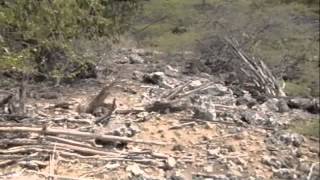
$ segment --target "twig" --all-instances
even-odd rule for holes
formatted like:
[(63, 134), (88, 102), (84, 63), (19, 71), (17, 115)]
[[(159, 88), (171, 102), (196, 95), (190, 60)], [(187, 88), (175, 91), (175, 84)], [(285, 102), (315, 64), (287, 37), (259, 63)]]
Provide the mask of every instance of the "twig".
[(173, 100), (176, 96), (178, 93), (179, 93), (193, 81), (190, 81), (186, 83), (185, 84), (180, 86), (175, 89), (170, 93), (166, 96), (165, 96), (161, 98), (165, 98), (169, 100)]
[(85, 147), (91, 147), (89, 146), (91, 145), (87, 144), (77, 141), (72, 140), (59, 137), (51, 136), (45, 136), (45, 139), (51, 141), (63, 143), (72, 145), (76, 146)]
[(169, 129), (178, 129), (188, 126), (193, 126), (197, 124), (194, 122), (186, 122), (188, 123), (183, 123), (183, 124), (170, 127)]

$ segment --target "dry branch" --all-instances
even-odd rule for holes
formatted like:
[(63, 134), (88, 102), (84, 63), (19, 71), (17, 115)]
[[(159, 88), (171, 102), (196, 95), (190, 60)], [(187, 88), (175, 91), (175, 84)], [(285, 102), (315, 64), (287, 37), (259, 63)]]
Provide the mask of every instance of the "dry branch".
[(29, 127), (0, 127), (0, 132), (9, 132), (13, 133), (18, 132), (29, 132), (42, 134), (51, 135), (67, 135), (80, 137), (98, 139), (103, 141), (120, 142), (129, 142), (138, 143), (149, 144), (162, 145), (166, 145), (166, 143), (160, 142), (149, 141), (141, 140), (136, 140), (131, 138), (115, 136), (107, 135), (101, 135), (90, 133), (76, 131), (69, 129), (48, 128), (41, 128), (33, 127), (35, 128)]
[(245, 67), (240, 67), (240, 69), (246, 76), (252, 80), (257, 88), (262, 92), (270, 96), (285, 96), (285, 94), (283, 90), (279, 85), (276, 80), (276, 79), (267, 66), (261, 61), (255, 61), (251, 59), (243, 53), (240, 49), (236, 47), (235, 43), (229, 38), (225, 38), (226, 41), (231, 47), (235, 53), (245, 65)]

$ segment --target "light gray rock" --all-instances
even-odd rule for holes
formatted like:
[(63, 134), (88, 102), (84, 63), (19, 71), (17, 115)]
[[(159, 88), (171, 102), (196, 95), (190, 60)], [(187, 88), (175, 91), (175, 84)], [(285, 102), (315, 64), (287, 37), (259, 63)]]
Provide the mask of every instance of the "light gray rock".
[(145, 62), (143, 58), (137, 54), (132, 54), (129, 56), (129, 60), (130, 64), (143, 64)]
[(285, 133), (280, 136), (280, 142), (281, 140), (284, 144), (288, 145), (292, 145), (298, 147), (305, 141), (303, 136), (299, 134), (295, 133), (291, 133), (287, 132), (289, 133)]
[(279, 169), (274, 169), (273, 176), (277, 178), (288, 180), (293, 180), (298, 178), (297, 173), (294, 169), (290, 169), (283, 168)]

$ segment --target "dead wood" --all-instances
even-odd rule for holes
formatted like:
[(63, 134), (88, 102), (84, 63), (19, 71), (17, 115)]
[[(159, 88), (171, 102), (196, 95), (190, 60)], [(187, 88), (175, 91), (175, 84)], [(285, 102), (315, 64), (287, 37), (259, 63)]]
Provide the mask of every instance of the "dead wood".
[(169, 94), (162, 97), (163, 98), (170, 100), (172, 100), (177, 97), (175, 96), (184, 90), (183, 89), (189, 85), (192, 81), (190, 81), (186, 83), (180, 86), (179, 86), (171, 91)]
[(102, 135), (90, 133), (82, 132), (77, 131), (69, 129), (47, 128), (40, 128), (34, 127), (36, 128), (26, 127), (0, 127), (0, 132), (12, 132), (10, 133), (19, 132), (30, 132), (42, 134), (51, 135), (68, 135), (72, 136), (88, 138), (97, 139), (104, 141), (119, 142), (129, 142), (138, 143), (149, 144), (162, 145), (166, 145), (166, 143), (160, 142), (150, 141), (140, 140), (136, 140), (131, 138), (115, 136), (107, 135)]
[(82, 147), (86, 147), (91, 148), (90, 144), (85, 143), (73, 140), (63, 138), (59, 137), (51, 136), (45, 136), (45, 139), (49, 141), (63, 143), (76, 146)]
[(285, 94), (283, 90), (279, 85), (275, 77), (270, 70), (265, 64), (264, 62), (256, 60), (252, 60), (239, 49), (232, 40), (231, 38), (226, 37), (225, 39), (226, 41), (230, 46), (243, 63), (245, 67), (240, 67), (240, 69), (247, 78), (251, 80), (255, 85), (258, 90), (267, 95), (272, 97), (277, 96), (285, 96)]
[(191, 126), (193, 126), (197, 124), (194, 122), (188, 122), (186, 123), (185, 123), (178, 125), (173, 126), (168, 129), (180, 129), (184, 127)]
[(119, 110), (119, 109), (115, 111), (115, 114), (136, 114), (146, 111), (143, 109), (127, 109)]
[(24, 138), (20, 138), (22, 139), (1, 139), (0, 142), (0, 147), (16, 146), (27, 145), (35, 145), (39, 143), (37, 140), (30, 139)]

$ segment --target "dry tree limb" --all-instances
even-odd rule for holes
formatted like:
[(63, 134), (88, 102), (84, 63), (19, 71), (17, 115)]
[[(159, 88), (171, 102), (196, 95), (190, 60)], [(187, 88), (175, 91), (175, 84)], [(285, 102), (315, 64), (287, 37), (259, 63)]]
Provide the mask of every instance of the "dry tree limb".
[(177, 87), (178, 88), (173, 89), (173, 91), (171, 91), (168, 95), (161, 97), (164, 98), (165, 98), (169, 100), (173, 100), (177, 95), (178, 94), (182, 91), (183, 91), (183, 89), (189, 85), (192, 81), (190, 81), (182, 85)]
[(115, 111), (115, 114), (136, 114), (146, 111), (143, 109), (121, 109), (123, 110), (120, 109), (119, 111), (119, 109)]
[(138, 143), (149, 144), (162, 145), (166, 145), (166, 143), (160, 142), (150, 141), (140, 140), (136, 140), (131, 138), (123, 137), (108, 135), (102, 135), (90, 133), (76, 131), (69, 129), (48, 128), (27, 127), (0, 127), (0, 132), (12, 132), (10, 133), (18, 132), (30, 132), (42, 134), (53, 135), (67, 135), (81, 137), (97, 139), (104, 141), (109, 141), (118, 142), (116, 141), (123, 142), (129, 142)]
[(18, 138), (14, 139), (1, 139), (0, 142), (0, 146), (14, 146), (29, 145), (35, 145), (39, 143), (39, 142), (40, 141), (31, 139), (25, 138)]
[(3, 154), (5, 155), (0, 155), (0, 160), (10, 160), (19, 159), (25, 157), (24, 155), (15, 155), (11, 154), (9, 155)]
[(49, 141), (51, 141), (63, 143), (76, 146), (83, 147), (90, 147), (88, 148), (92, 147), (88, 144), (73, 140), (71, 140), (59, 137), (51, 136), (45, 136), (45, 139)]
[(192, 126), (196, 125), (196, 122), (188, 122), (186, 123), (185, 123), (178, 125), (173, 126), (168, 129), (180, 129), (187, 126)]
[(37, 175), (45, 177), (47, 179), (56, 179), (71, 180), (88, 180), (86, 179), (73, 177), (67, 176), (57, 175), (53, 175), (45, 173), (40, 173), (36, 171), (33, 172), (37, 174)]
[(258, 89), (264, 93), (271, 96), (285, 96), (285, 94), (283, 90), (279, 85), (276, 80), (276, 79), (270, 70), (265, 64), (265, 63), (261, 61), (257, 61), (257, 62), (249, 58), (238, 48), (236, 46), (232, 39), (230, 38), (225, 37), (225, 41), (228, 43), (235, 53), (245, 65), (248, 71), (244, 70), (244, 68), (240, 68), (241, 71), (249, 78), (253, 81)]
[(190, 96), (190, 95), (200, 91), (207, 90), (205, 89), (211, 88), (209, 87), (215, 83), (212, 82), (205, 84), (197, 88), (184, 93), (185, 94), (178, 95), (177, 97), (178, 99), (171, 102), (173, 102), (180, 101), (178, 100), (184, 97)]

